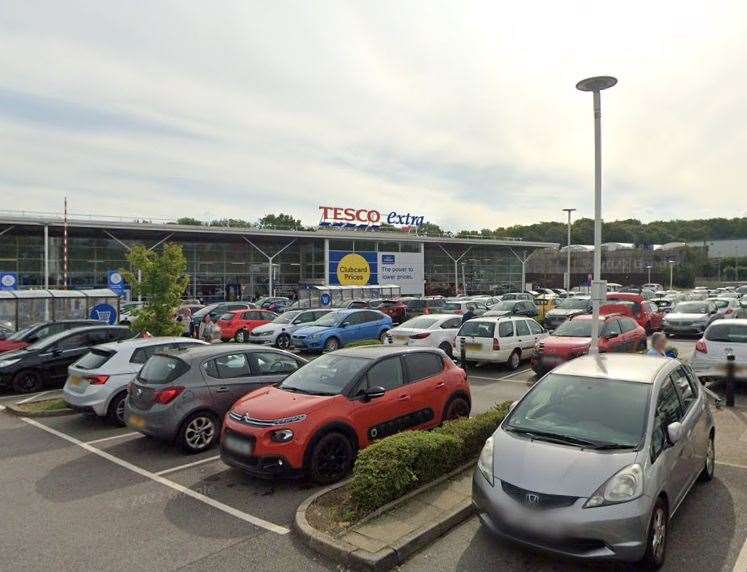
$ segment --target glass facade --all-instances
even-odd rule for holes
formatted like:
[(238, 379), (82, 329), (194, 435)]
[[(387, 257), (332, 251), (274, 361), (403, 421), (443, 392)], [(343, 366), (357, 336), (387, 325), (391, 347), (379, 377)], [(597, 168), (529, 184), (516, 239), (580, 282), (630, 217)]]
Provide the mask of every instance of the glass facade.
[[(228, 299), (249, 299), (268, 294), (269, 262), (262, 252), (273, 257), (273, 281), (276, 295), (288, 295), (306, 285), (322, 285), (325, 279), (324, 238), (247, 236), (253, 245), (237, 235), (213, 233), (203, 235), (173, 236), (168, 241), (182, 245), (187, 260), (190, 283), (187, 296), (207, 302)], [(104, 228), (79, 228), (71, 225), (68, 238), (68, 289), (106, 288), (108, 271), (129, 267), (126, 258), (128, 248), (137, 244), (152, 247), (165, 236), (163, 231), (137, 232), (140, 237), (132, 238), (135, 231), (112, 231), (118, 239), (110, 238)], [(521, 264), (506, 246), (472, 245), (458, 263), (459, 282), (465, 279), (468, 293), (487, 293), (509, 285), (517, 289), (521, 282)], [(29, 230), (11, 229), (0, 237), (0, 271), (17, 272), (19, 288), (38, 288), (44, 286), (44, 243), (42, 226)], [(454, 294), (454, 262), (436, 243), (426, 243), (424, 247), (424, 272), (427, 294)], [(329, 250), (396, 252), (420, 252), (420, 242), (364, 239), (329, 238)], [(63, 286), (63, 241), (59, 227), (50, 227), (49, 251), (50, 289)], [(444, 243), (444, 247), (456, 258), (464, 253), (468, 245)]]

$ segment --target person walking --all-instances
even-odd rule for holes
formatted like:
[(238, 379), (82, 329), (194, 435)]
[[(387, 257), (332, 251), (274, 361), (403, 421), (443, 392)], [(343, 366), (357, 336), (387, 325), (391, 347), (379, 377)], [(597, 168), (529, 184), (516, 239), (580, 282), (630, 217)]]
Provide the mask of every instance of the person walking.
[(462, 316), (462, 323), (463, 323), (475, 317), (476, 317), (476, 315), (473, 310), (472, 306), (468, 305), (466, 310)]
[(659, 357), (667, 357), (666, 351), (667, 339), (665, 334), (661, 332), (655, 332), (651, 337), (651, 347), (648, 351), (646, 355), (650, 356)]
[(215, 343), (220, 340), (220, 329), (216, 323), (212, 319), (211, 315), (207, 314), (200, 324), (198, 338), (209, 343)]

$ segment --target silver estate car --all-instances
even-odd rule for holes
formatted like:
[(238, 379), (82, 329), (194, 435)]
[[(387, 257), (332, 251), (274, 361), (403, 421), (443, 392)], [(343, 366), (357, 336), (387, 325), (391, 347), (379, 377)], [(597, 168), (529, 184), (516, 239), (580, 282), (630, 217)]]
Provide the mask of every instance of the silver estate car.
[(598, 559), (638, 562), (652, 570), (663, 565), (670, 520), (697, 479), (712, 480), (715, 462), (714, 420), (699, 382), (689, 367), (674, 359), (634, 355), (604, 354), (580, 357), (562, 365), (543, 377), (512, 409), (483, 449), (473, 479), (473, 501), (483, 525), (496, 534), (540, 550), (588, 560)]
[(235, 401), (254, 390), (268, 385), (277, 384), (306, 363), (303, 359), (285, 351), (246, 344), (200, 345), (180, 352), (155, 353), (145, 364), (129, 387), (125, 410), (125, 422), (131, 428), (151, 437), (174, 442), (186, 453), (195, 453), (206, 450), (217, 443), (223, 418)]

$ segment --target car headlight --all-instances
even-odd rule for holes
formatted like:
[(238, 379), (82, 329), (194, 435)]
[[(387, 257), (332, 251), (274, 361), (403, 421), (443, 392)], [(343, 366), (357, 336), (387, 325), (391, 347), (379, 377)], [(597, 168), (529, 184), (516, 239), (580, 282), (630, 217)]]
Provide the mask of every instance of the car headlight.
[(633, 500), (639, 497), (643, 494), (643, 472), (640, 464), (633, 464), (622, 469), (601, 486), (592, 494), (584, 505), (584, 508), (590, 508), (626, 502)]
[(480, 454), (477, 465), (479, 470), (491, 486), (494, 486), (493, 460), (494, 446), (492, 437), (489, 437), (486, 442)]
[(0, 369), (4, 368), (9, 367), (20, 361), (20, 357), (15, 359), (1, 360), (0, 363)]

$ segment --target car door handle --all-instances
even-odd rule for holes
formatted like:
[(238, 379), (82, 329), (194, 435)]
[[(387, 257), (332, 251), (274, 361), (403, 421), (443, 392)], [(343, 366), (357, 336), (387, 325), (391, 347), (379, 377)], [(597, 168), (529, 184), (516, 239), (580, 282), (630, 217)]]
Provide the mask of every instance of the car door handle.
[(406, 394), (405, 394), (398, 396), (398, 400), (403, 401), (409, 400), (410, 398), (410, 396)]
[(230, 388), (226, 386), (220, 386), (222, 387), (218, 387), (216, 390), (217, 393), (221, 393), (230, 391)]
[(446, 383), (444, 382), (439, 382), (441, 383), (437, 383), (434, 388), (437, 389), (441, 389), (446, 387)]

